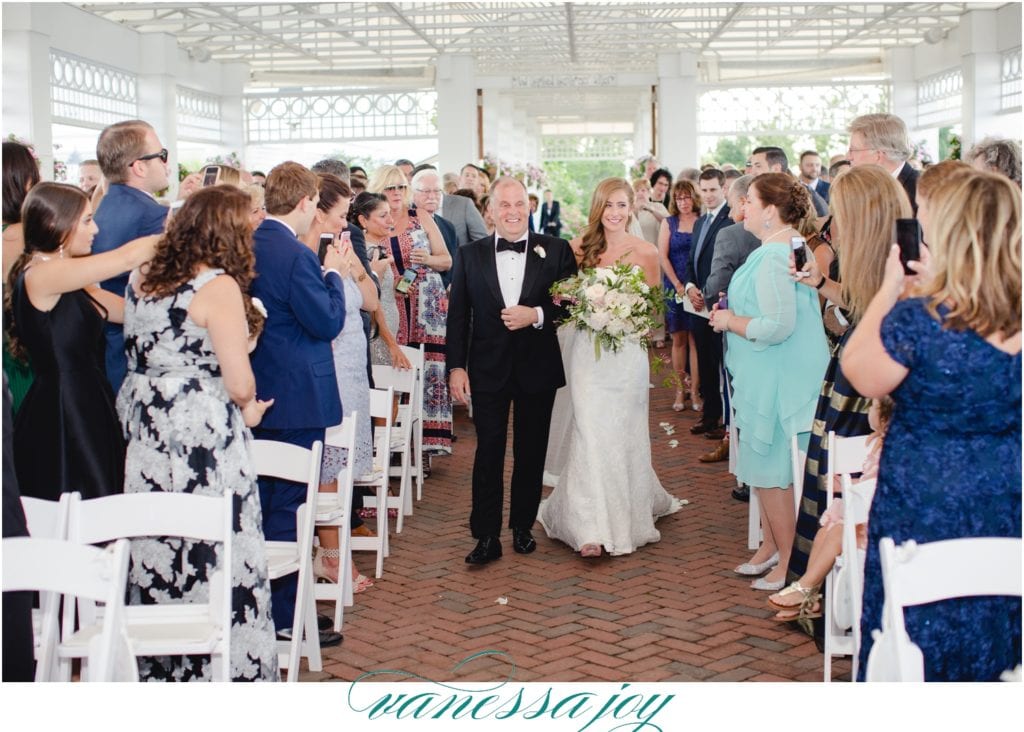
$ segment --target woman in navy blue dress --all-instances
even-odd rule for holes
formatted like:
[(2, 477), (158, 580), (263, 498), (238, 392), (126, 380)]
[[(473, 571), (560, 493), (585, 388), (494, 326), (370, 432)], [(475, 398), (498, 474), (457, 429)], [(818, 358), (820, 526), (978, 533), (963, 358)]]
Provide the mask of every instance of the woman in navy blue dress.
[[(913, 539), (919, 543), (967, 537), (1021, 537), (1021, 193), (1009, 180), (986, 172), (952, 177), (933, 190), (918, 211), (932, 260), (910, 265), (920, 275), (905, 279), (895, 244), (887, 261), (885, 281), (846, 346), (840, 365), (855, 388), (869, 398), (891, 393), (896, 407), (880, 460), (878, 484), (869, 518), (859, 675), (863, 678), (872, 644), (871, 631), (880, 627), (884, 598), (878, 549), (881, 537), (892, 537), (897, 544)], [(926, 681), (997, 680), (1001, 672), (1021, 664), (1021, 598), (967, 597), (908, 608), (905, 613), (907, 633), (923, 652)], [(897, 302), (906, 285), (920, 279), (915, 297)]]
[(683, 411), (685, 396), (684, 386), (689, 385), (694, 411), (700, 410), (696, 344), (689, 334), (693, 327), (691, 315), (685, 311), (682, 304), (676, 301), (675, 293), (683, 293), (685, 273), (691, 250), (693, 226), (700, 213), (700, 200), (695, 187), (689, 180), (680, 179), (672, 188), (668, 217), (661, 222), (658, 239), (658, 244), (664, 278), (664, 285), (668, 292), (668, 302), (666, 314), (666, 328), (672, 339), (672, 364), (676, 379), (676, 392), (673, 407), (675, 411)]

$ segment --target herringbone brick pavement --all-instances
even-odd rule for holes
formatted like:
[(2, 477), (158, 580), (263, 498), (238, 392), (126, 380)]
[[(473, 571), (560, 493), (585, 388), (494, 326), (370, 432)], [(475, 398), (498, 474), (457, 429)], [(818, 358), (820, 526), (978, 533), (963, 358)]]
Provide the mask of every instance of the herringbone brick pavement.
[[(697, 413), (671, 411), (672, 390), (660, 387), (651, 390), (650, 435), (658, 477), (669, 492), (691, 502), (679, 512), (658, 521), (661, 541), (627, 556), (584, 560), (561, 543), (548, 539), (538, 523), (535, 527), (538, 551), (525, 557), (511, 551), (509, 531), (503, 533), (504, 558), (480, 568), (463, 563), (474, 542), (469, 533), (470, 475), (475, 442), (472, 422), (463, 408), (456, 407), (454, 455), (433, 461), (433, 472), (401, 535), (394, 535), (383, 576), (346, 611), (342, 646), (323, 650), (324, 672), (302, 672), (300, 680), (351, 680), (368, 671), (400, 670), (416, 681), (491, 681), (509, 676), (521, 682), (540, 681), (821, 681), (822, 656), (810, 638), (791, 625), (774, 623), (765, 601), (768, 593), (756, 591), (730, 569), (750, 557), (746, 547), (747, 505), (730, 497), (735, 484), (724, 463), (702, 464), (696, 458), (715, 444), (688, 431)], [(372, 554), (356, 553), (356, 564), (369, 575)], [(833, 675), (848, 679), (849, 661), (836, 662)], [(676, 432), (669, 437), (658, 424), (671, 422)], [(376, 677), (391, 682), (402, 677), (388, 674)], [(506, 487), (509, 479), (510, 456), (506, 465)]]

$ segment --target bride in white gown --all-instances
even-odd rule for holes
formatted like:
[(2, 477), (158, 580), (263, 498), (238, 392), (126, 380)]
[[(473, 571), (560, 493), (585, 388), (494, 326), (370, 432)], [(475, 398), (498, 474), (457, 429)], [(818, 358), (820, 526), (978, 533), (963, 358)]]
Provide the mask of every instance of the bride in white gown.
[[(567, 324), (560, 327), (559, 336), (568, 388), (559, 390), (554, 407), (545, 469), (545, 482), (556, 487), (540, 508), (539, 519), (548, 536), (566, 543), (586, 557), (600, 556), (602, 548), (612, 555), (624, 555), (661, 538), (654, 520), (678, 510), (684, 504), (663, 489), (652, 466), (648, 416), (649, 398), (649, 366), (646, 352), (638, 341), (627, 339), (616, 353), (606, 348), (596, 360), (592, 335)], [(643, 269), (648, 286), (661, 288), (657, 248), (626, 232), (634, 192), (625, 180), (615, 178), (602, 181), (594, 192), (586, 234), (570, 242), (581, 269), (625, 263)]]

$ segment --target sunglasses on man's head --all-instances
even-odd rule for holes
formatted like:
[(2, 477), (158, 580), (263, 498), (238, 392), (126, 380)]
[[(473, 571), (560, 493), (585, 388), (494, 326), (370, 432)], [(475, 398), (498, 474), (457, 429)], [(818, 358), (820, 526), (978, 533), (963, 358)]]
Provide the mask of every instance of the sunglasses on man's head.
[(136, 159), (136, 161), (145, 161), (159, 158), (163, 163), (167, 163), (169, 156), (168, 149), (164, 148), (158, 152), (145, 155)]

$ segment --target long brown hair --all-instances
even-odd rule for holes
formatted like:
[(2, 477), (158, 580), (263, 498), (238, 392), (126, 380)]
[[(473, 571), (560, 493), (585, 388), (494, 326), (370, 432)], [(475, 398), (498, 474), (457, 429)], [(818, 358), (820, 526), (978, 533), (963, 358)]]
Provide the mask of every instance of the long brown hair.
[(255, 274), (249, 212), (252, 201), (247, 193), (232, 185), (218, 185), (199, 190), (191, 195), (170, 221), (166, 234), (160, 241), (150, 262), (141, 289), (145, 294), (157, 297), (166, 297), (193, 277), (201, 265), (222, 269), (236, 281), (242, 291), (250, 336), (259, 335), (265, 318), (254, 307), (247, 293)]
[(996, 173), (972, 172), (972, 174), (951, 176), (936, 186), (927, 196), (931, 213), (929, 229), (934, 278), (917, 293), (929, 298), (928, 309), (938, 320), (938, 306), (944, 303), (952, 303), (943, 327), (958, 330), (973, 330), (984, 338), (997, 333), (1007, 339), (1020, 332), (1022, 311), (1021, 292), (1021, 190), (1009, 179)]
[(16, 283), (35, 253), (51, 253), (59, 251), (76, 229), (79, 220), (88, 203), (88, 196), (77, 187), (61, 183), (43, 182), (33, 186), (26, 197), (21, 212), (25, 245), (22, 253), (14, 262), (8, 275), (3, 301), (5, 327), (12, 355), (22, 361), (27, 361), (28, 356), (23, 344), (19, 340), (13, 314), (13, 292)]
[(609, 178), (600, 182), (593, 193), (588, 223), (581, 239), (581, 257), (580, 268), (588, 268), (595, 267), (601, 256), (607, 249), (607, 243), (603, 227), (602, 218), (607, 201), (614, 192), (621, 191), (626, 194), (628, 203), (631, 211), (634, 200), (634, 192), (629, 183), (623, 178)]
[(865, 165), (852, 168), (836, 179), (830, 192), (830, 204), (834, 214), (833, 240), (840, 266), (842, 298), (856, 323), (882, 285), (889, 250), (892, 244), (895, 219), (912, 217), (910, 204), (902, 187), (893, 176), (879, 166)]

